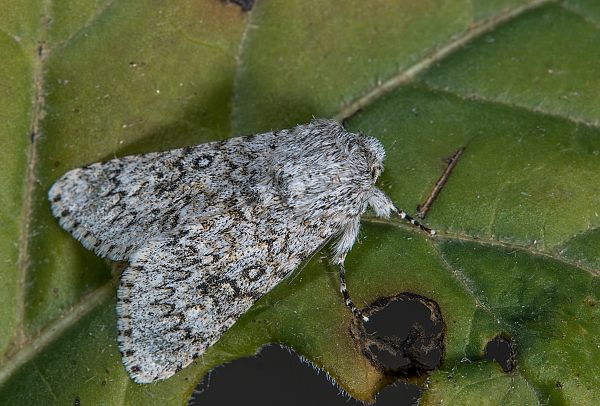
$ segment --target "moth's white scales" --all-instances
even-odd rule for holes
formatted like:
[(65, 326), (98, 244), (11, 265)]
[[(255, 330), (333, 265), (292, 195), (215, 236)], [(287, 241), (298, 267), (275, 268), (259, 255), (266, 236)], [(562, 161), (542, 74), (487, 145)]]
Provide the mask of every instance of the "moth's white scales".
[[(347, 132), (336, 121), (316, 120), (287, 130), (237, 138), (169, 151), (124, 157), (72, 170), (59, 179), (49, 191), (53, 214), (59, 219), (60, 225), (98, 255), (114, 260), (129, 261), (129, 267), (124, 271), (118, 291), (118, 340), (126, 368), (134, 380), (141, 383), (168, 378), (204, 352), (255, 302), (333, 237), (339, 236), (334, 249), (333, 261), (341, 266), (358, 234), (360, 217), (370, 204), (379, 216), (388, 217), (396, 208), (387, 196), (373, 185), (382, 170), (384, 149), (377, 139)], [(341, 271), (341, 289), (348, 305), (358, 314), (346, 291), (344, 276)]]

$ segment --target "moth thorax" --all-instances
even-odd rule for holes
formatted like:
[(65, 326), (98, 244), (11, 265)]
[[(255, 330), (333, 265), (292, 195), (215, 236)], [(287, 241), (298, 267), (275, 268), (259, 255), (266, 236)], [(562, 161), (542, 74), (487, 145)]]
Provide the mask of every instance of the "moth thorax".
[(354, 215), (360, 215), (365, 210), (368, 192), (373, 186), (370, 176), (361, 176), (353, 171), (323, 170), (299, 173), (294, 176), (290, 174), (282, 174), (274, 184), (275, 189), (287, 206), (291, 208), (299, 215), (335, 216), (339, 213)]

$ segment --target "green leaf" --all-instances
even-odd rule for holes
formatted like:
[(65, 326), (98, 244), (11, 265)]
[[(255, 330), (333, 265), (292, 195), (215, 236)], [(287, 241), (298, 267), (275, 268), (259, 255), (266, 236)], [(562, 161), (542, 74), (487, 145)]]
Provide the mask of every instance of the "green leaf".
[[(599, 354), (600, 176), (600, 4), (592, 0), (537, 1), (437, 1), (257, 2), (249, 13), (223, 1), (149, 2), (75, 1), (65, 5), (48, 1), (6, 2), (0, 21), (0, 158), (0, 234), (0, 399), (9, 404), (71, 404), (77, 399), (86, 404), (184, 404), (200, 378), (214, 366), (254, 353), (267, 342), (288, 345), (323, 369), (354, 397), (369, 401), (390, 380), (364, 357), (348, 332), (351, 317), (339, 295), (335, 270), (328, 265), (325, 250), (260, 301), (198, 361), (167, 381), (138, 386), (126, 375), (116, 344), (115, 294), (119, 268), (94, 256), (61, 229), (51, 215), (45, 193), (66, 170), (115, 156), (160, 150), (294, 125), (320, 116), (344, 119), (349, 129), (379, 137), (389, 153), (380, 186), (402, 207), (410, 212), (427, 197), (445, 167), (443, 160), (462, 146), (466, 149), (426, 218), (440, 234), (432, 240), (398, 222), (365, 218), (362, 236), (348, 258), (348, 286), (358, 306), (365, 306), (379, 298), (412, 291), (438, 302), (446, 325), (444, 362), (429, 377), (422, 404), (596, 404), (600, 398)], [(516, 368), (508, 373), (483, 356), (486, 343), (499, 334), (510, 338), (516, 347)]]

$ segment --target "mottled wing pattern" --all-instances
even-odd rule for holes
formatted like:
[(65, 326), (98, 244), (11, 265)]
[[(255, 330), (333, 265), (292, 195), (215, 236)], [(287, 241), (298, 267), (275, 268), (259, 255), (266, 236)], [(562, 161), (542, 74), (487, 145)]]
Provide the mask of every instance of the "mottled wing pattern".
[(263, 206), (250, 205), (187, 224), (166, 237), (155, 239), (132, 255), (129, 268), (124, 272), (118, 294), (119, 342), (126, 368), (135, 381), (142, 383), (167, 378), (186, 366), (220, 338), (225, 331), (262, 296), (272, 288), (331, 237), (333, 230), (323, 221), (316, 221), (307, 226), (281, 220), (286, 215), (284, 206), (270, 207), (267, 211)]
[[(256, 177), (265, 175), (245, 170), (248, 165), (262, 162), (246, 137), (237, 137), (224, 142), (215, 142), (163, 152), (123, 157), (71, 170), (55, 183), (48, 193), (53, 213), (63, 228), (73, 234), (86, 247), (101, 256), (114, 260), (126, 260), (131, 253), (145, 244), (149, 237), (168, 232), (186, 223), (190, 218), (214, 215), (231, 205), (239, 190), (247, 186)], [(256, 165), (259, 170), (265, 166)]]
[(210, 175), (216, 171), (227, 169), (217, 142), (172, 151), (125, 157), (91, 165), (70, 171), (54, 184), (49, 193), (52, 208), (62, 227), (73, 234), (85, 247), (94, 251), (99, 255), (114, 260), (124, 260), (151, 236), (155, 236), (179, 226), (195, 213), (205, 213), (210, 211), (208, 199), (227, 187), (226, 182)]

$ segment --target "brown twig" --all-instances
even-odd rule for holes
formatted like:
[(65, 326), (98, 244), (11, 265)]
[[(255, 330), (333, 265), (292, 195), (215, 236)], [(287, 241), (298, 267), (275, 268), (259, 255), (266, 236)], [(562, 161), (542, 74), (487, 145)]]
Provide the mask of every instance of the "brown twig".
[(424, 203), (417, 206), (418, 211), (417, 216), (422, 219), (426, 216), (433, 203), (441, 191), (441, 190), (447, 181), (450, 175), (464, 151), (465, 150), (464, 146), (455, 152), (451, 157), (446, 160), (447, 166), (446, 168), (434, 186), (431, 192), (428, 197)]

